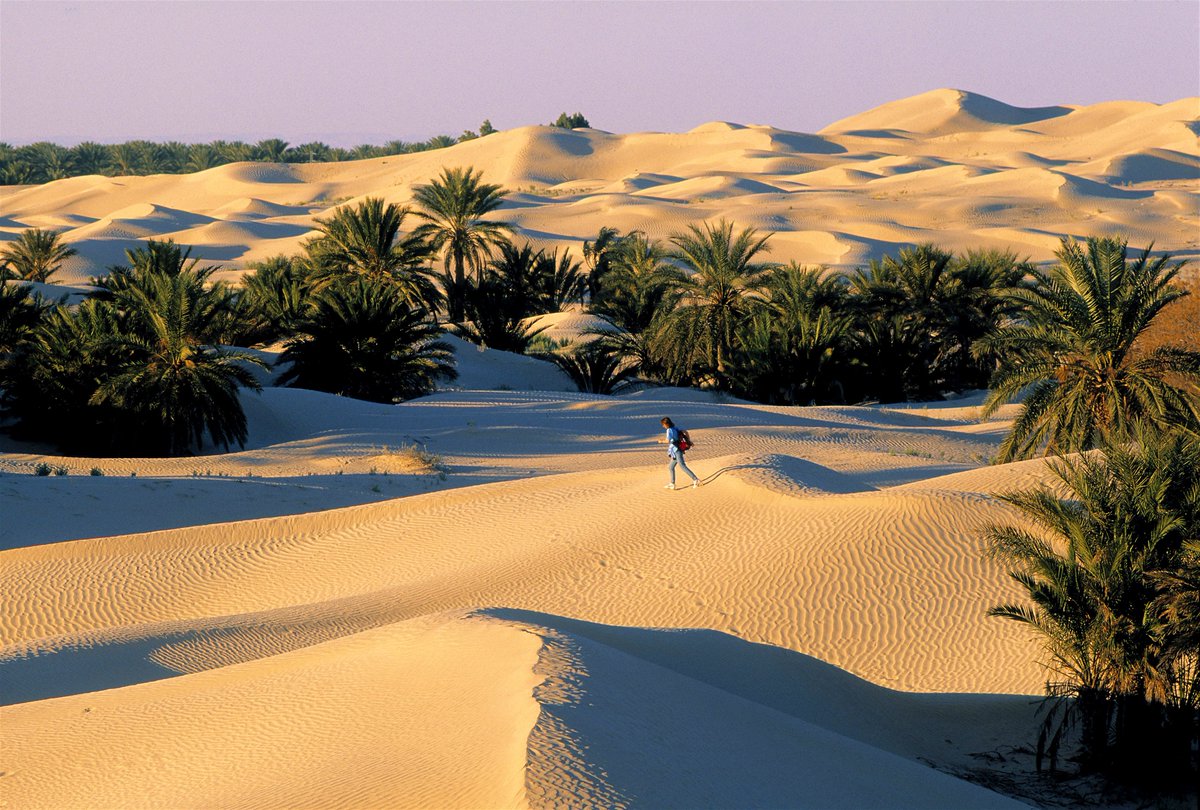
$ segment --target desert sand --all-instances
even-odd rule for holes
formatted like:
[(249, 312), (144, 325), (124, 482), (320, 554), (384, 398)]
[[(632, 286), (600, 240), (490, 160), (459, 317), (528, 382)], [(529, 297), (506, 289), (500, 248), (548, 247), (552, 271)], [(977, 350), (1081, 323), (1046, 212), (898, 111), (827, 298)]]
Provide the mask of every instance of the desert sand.
[(724, 218), (773, 233), (771, 259), (848, 268), (927, 240), (955, 250), (1000, 247), (1040, 262), (1051, 258), (1061, 236), (1125, 234), (1135, 246), (1151, 242), (1184, 258), (1200, 257), (1197, 190), (1200, 179), (1200, 97), (1166, 104), (1124, 101), (1077, 107), (1020, 108), (965, 91), (942, 89), (884, 105), (811, 134), (715, 121), (683, 133), (614, 134), (592, 129), (566, 130), (543, 126), (519, 127), (440, 150), (333, 164), (232, 164), (189, 175), (71, 178), (35, 187), (6, 189), (0, 202), (0, 239), (12, 238), (24, 227), (54, 228), (79, 253), (55, 280), (74, 285), (124, 259), (124, 250), (147, 238), (169, 238), (195, 247), (196, 255), (235, 271), (250, 262), (299, 250), (314, 221), (334, 206), (374, 195), (402, 205), (411, 202), (413, 185), (430, 181), (445, 167), (474, 166), (511, 192), (495, 216), (516, 224), (519, 234), (540, 246), (578, 248), (603, 226), (642, 231), (659, 240), (699, 222)]
[[(990, 605), (1020, 596), (1001, 568), (982, 556), (982, 526), (1011, 516), (995, 494), (1051, 480), (1043, 461), (988, 465), (1014, 412), (980, 423), (981, 394), (930, 404), (774, 408), (684, 389), (650, 389), (611, 398), (581, 394), (551, 364), (454, 342), (461, 378), (436, 394), (391, 407), (290, 388), (244, 394), (250, 439), (244, 449), (176, 459), (70, 459), (6, 439), (0, 445), (0, 804), (11, 807), (1017, 807), (1025, 805), (976, 783), (990, 753), (1030, 742), (1044, 679), (1036, 643), (1019, 627), (984, 615)], [(716, 123), (680, 135), (520, 128), (432, 153), (331, 165), (233, 165), (185, 176), (78, 178), (3, 193), (2, 234), (33, 226), (62, 228), (80, 254), (60, 280), (70, 289), (147, 237), (171, 237), (236, 273), (247, 261), (293, 250), (333, 203), (375, 194), (400, 203), (444, 165), (474, 165), (515, 192), (499, 213), (545, 244), (577, 246), (604, 224), (659, 235), (720, 215), (776, 232), (774, 258), (845, 267), (927, 238), (949, 247), (1006, 247), (1045, 261), (1060, 235), (1121, 231), (1183, 255), (1197, 255), (1197, 99), (1024, 110), (956, 91), (939, 91), (878, 108), (810, 135)], [(668, 491), (657, 421), (668, 414), (698, 441), (688, 460), (703, 487)], [(570, 312), (546, 319), (556, 338), (579, 333), (590, 319)], [(67, 476), (33, 476), (39, 463), (65, 468)]]
[[(555, 368), (511, 356), (513, 391), (478, 390), (468, 361), (458, 389), (391, 407), (284, 388), (246, 395), (254, 441), (244, 451), (185, 459), (81, 459), (12, 452), (1, 455), (3, 617), (4, 793), (14, 806), (605, 806), (621, 804), (747, 806), (1006, 806), (1003, 798), (923, 765), (969, 769), (969, 754), (1026, 738), (1041, 678), (1030, 639), (983, 614), (990, 603), (1013, 594), (1001, 571), (981, 557), (977, 527), (1004, 512), (987, 493), (1042, 477), (1042, 462), (983, 468), (1004, 424), (977, 424), (977, 400), (923, 407), (771, 408), (672, 389), (610, 398), (566, 392)], [(700, 490), (665, 491), (656, 420), (663, 412), (692, 427), (699, 444), (690, 463), (706, 484)], [(411, 441), (440, 456), (435, 466), (396, 449)], [(70, 467), (67, 477), (30, 475), (42, 460)]]

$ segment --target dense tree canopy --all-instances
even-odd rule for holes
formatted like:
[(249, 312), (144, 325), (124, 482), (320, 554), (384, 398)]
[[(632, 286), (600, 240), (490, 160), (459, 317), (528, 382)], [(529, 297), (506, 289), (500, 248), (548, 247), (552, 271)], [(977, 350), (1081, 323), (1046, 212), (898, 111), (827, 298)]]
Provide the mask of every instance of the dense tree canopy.
[(440, 330), (420, 307), (414, 306), (395, 286), (378, 279), (361, 277), (341, 280), (324, 288), (315, 296), (310, 314), (298, 324), (296, 336), (288, 341), (277, 363), (284, 369), (278, 383), (379, 402), (395, 402), (429, 393), (439, 380), (451, 380), (456, 376), (451, 348), (438, 338)]
[[(238, 285), (214, 281), (215, 267), (192, 257), (190, 247), (150, 239), (95, 282), (94, 303), (82, 308), (37, 301), (10, 279), (0, 300), (6, 402), (22, 424), (39, 420), (32, 408), (36, 362), (65, 371), (88, 395), (61, 394), (63, 404), (112, 421), (139, 395), (149, 397), (148, 377), (127, 375), (135, 362), (159, 370), (173, 351), (234, 368), (215, 347), (289, 341), (290, 383), (316, 381), (320, 351), (378, 354), (364, 365), (383, 369), (403, 355), (374, 346), (366, 333), (424, 317), (429, 331), (403, 326), (389, 341), (434, 345), (440, 316), (462, 337), (491, 348), (520, 351), (548, 349), (529, 318), (580, 306), (613, 324), (590, 354), (561, 347), (554, 351), (591, 391), (607, 387), (595, 381), (615, 373), (643, 384), (698, 385), (777, 405), (925, 399), (993, 385), (985, 415), (1014, 398), (1021, 402), (1014, 430), (1002, 445), (1001, 459), (1086, 448), (1109, 436), (1119, 437), (1140, 421), (1194, 432), (1200, 424), (1200, 354), (1166, 338), (1147, 344), (1161, 313), (1188, 299), (1176, 278), (1182, 264), (1146, 251), (1131, 259), (1122, 240), (1092, 238), (1085, 246), (1065, 239), (1056, 266), (1041, 270), (1007, 252), (973, 251), (957, 255), (930, 244), (907, 247), (849, 273), (767, 261), (768, 235), (724, 221), (693, 225), (661, 242), (640, 232), (604, 228), (583, 246), (584, 267), (568, 250), (511, 239), (512, 226), (494, 217), (504, 193), (473, 168), (458, 168), (415, 188), (416, 213), (374, 197), (339, 207), (320, 220), (302, 254), (254, 263)], [(15, 280), (15, 267), (50, 267), (65, 254), (55, 235), (30, 230), (7, 246), (3, 272)], [(441, 371), (400, 386), (389, 369), (377, 390), (365, 382), (318, 382), (327, 390), (388, 400), (430, 389)], [(184, 418), (192, 433), (170, 427), (165, 453), (199, 445), (201, 430)], [(239, 441), (240, 431), (212, 423), (202, 433), (216, 443)], [(159, 318), (186, 316), (171, 349)], [(261, 151), (288, 149), (282, 142), (261, 142)], [(232, 371), (229, 385), (247, 385)], [(347, 341), (335, 350), (334, 332)], [(435, 261), (448, 271), (438, 280)]]

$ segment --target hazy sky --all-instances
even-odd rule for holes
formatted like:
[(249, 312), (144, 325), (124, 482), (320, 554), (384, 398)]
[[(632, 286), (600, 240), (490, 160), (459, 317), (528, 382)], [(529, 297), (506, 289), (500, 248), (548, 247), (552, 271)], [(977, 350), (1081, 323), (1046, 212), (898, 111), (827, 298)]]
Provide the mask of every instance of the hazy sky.
[(881, 103), (941, 87), (968, 89), (1020, 106), (1086, 104), (1122, 98), (1163, 102), (1200, 94), (1200, 0), (1176, 2), (671, 2), (35, 2), (0, 0), (0, 139), (15, 143), (46, 139), (69, 145), (81, 140), (258, 138), (279, 136), (293, 143), (317, 139), (340, 145), (458, 133), (488, 118), (498, 129), (550, 121), (561, 111), (583, 111), (593, 126), (611, 131), (681, 131), (717, 119), (811, 131)]

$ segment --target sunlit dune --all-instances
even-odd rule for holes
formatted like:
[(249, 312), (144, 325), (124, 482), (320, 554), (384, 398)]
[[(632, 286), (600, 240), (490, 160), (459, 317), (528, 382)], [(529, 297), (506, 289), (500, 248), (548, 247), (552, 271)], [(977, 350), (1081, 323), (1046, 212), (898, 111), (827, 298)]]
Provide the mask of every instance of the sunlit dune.
[[(1195, 223), (1200, 166), (1196, 137), (1200, 98), (1165, 103), (1111, 102), (1082, 107), (1021, 108), (959, 90), (938, 90), (890, 103), (832, 124), (816, 134), (793, 133), (766, 126), (712, 122), (683, 133), (612, 133), (527, 126), (428, 152), (329, 164), (230, 164), (194, 174), (119, 178), (77, 177), (6, 193), (0, 201), (0, 239), (12, 238), (25, 227), (54, 227), (78, 251), (59, 278), (76, 284), (119, 260), (130, 239), (167, 238), (195, 246), (195, 255), (236, 268), (278, 253), (295, 253), (314, 220), (336, 205), (371, 196), (408, 204), (413, 184), (427, 182), (447, 166), (474, 166), (513, 193), (499, 213), (539, 246), (579, 247), (603, 226), (642, 231), (661, 239), (694, 223), (723, 217), (775, 233), (772, 258), (851, 268), (906, 244), (931, 241), (959, 251), (971, 247), (1011, 249), (1038, 262), (1052, 258), (1053, 245), (1041, 235), (1125, 235), (1188, 258), (1200, 255)], [(817, 231), (836, 235), (842, 246), (835, 251), (802, 234)]]
[[(650, 387), (615, 396), (582, 394), (554, 364), (449, 338), (459, 376), (431, 394), (391, 406), (272, 384), (280, 345), (256, 348), (262, 393), (241, 392), (249, 433), (244, 447), (173, 458), (79, 458), (0, 435), (0, 806), (19, 808), (955, 807), (1025, 807), (978, 782), (992, 752), (1030, 742), (1047, 674), (1027, 628), (986, 615), (1022, 591), (984, 551), (983, 528), (1014, 516), (998, 495), (1052, 482), (1044, 460), (991, 464), (1019, 405), (981, 422), (982, 391), (935, 403), (793, 407), (761, 405), (702, 390)], [(1044, 262), (1065, 235), (1122, 234), (1185, 258), (1199, 256), (1200, 153), (1194, 139), (1200, 99), (1021, 108), (958, 90), (936, 90), (847, 118), (813, 134), (716, 121), (676, 134), (523, 127), (428, 152), (333, 164), (232, 164), (185, 176), (81, 177), (3, 191), (0, 241), (28, 227), (57, 228), (77, 253), (40, 293), (65, 296), (148, 239), (174, 239), (233, 279), (254, 260), (296, 251), (331, 207), (375, 195), (402, 204), (444, 167), (473, 166), (510, 191), (499, 215), (539, 247), (579, 248), (605, 225), (660, 237), (721, 216), (772, 233), (770, 259), (848, 268), (921, 241), (951, 249), (1000, 248)], [(661, 417), (686, 426), (697, 443), (687, 458), (702, 486), (666, 490)], [(556, 344), (612, 327), (578, 308), (539, 317), (530, 325)]]

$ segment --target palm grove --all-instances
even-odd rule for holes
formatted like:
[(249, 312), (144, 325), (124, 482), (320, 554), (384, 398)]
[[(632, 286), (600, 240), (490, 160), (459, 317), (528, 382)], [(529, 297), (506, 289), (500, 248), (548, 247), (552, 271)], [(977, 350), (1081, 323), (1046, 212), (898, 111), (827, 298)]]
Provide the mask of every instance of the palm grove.
[[(907, 248), (848, 274), (769, 261), (770, 235), (724, 221), (696, 224), (663, 240), (604, 227), (576, 257), (518, 242), (513, 228), (494, 217), (505, 192), (472, 169), (448, 169), (415, 190), (412, 209), (370, 198), (323, 218), (301, 254), (261, 261), (235, 286), (210, 279), (214, 271), (171, 242), (150, 241), (95, 283), (95, 291), (77, 306), (45, 301), (17, 282), (0, 285), (0, 402), (12, 433), (92, 454), (179, 454), (247, 439), (239, 388), (255, 389), (259, 356), (238, 348), (283, 342), (277, 382), (385, 403), (421, 396), (456, 374), (445, 331), (490, 348), (531, 353), (557, 363), (586, 392), (609, 393), (631, 383), (700, 386), (776, 405), (923, 399), (990, 386), (984, 417), (1015, 398), (1023, 402), (997, 461), (1052, 455), (1060, 487), (1004, 494), (1023, 520), (988, 529), (988, 548), (1026, 592), (1030, 602), (998, 605), (992, 613), (1027, 625), (1044, 645), (1050, 699), (1038, 749), (1055, 763), (1064, 740), (1078, 739), (1081, 766), (1113, 774), (1180, 778), (1196, 766), (1188, 758), (1200, 711), (1200, 447), (1200, 353), (1176, 345), (1151, 346), (1144, 338), (1160, 315), (1188, 294), (1176, 281), (1182, 264), (1111, 238), (1063, 239), (1054, 265), (1040, 269), (1004, 251), (970, 251), (959, 256), (929, 244)], [(30, 229), (4, 248), (2, 277), (46, 281), (72, 252), (54, 233)], [(540, 336), (529, 318), (579, 304), (611, 325), (575, 345), (558, 346)]]
[[(336, 147), (317, 140), (294, 145), (278, 138), (263, 139), (252, 144), (243, 141), (217, 140), (205, 143), (161, 142), (138, 140), (109, 144), (86, 141), (70, 147), (44, 141), (18, 146), (0, 141), (0, 185), (38, 184), (69, 177), (92, 175), (125, 176), (197, 172), (236, 162), (317, 163), (367, 159), (436, 150), (498, 132), (486, 118), (477, 130), (465, 130), (458, 136), (443, 134), (421, 141), (390, 140), (382, 144), (362, 144), (349, 148)], [(549, 126), (568, 129), (589, 126), (587, 119), (579, 112), (571, 114), (564, 112)]]

